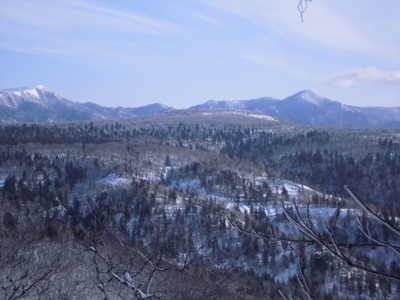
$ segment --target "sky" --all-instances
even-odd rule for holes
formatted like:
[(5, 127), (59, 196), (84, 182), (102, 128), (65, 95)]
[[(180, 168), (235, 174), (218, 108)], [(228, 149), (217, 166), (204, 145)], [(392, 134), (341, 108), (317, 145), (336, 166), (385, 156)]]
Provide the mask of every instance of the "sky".
[(297, 8), (298, 0), (118, 0), (111, 1), (71, 0), (0, 0), (0, 89), (23, 87), (41, 84), (69, 99), (80, 102), (93, 102), (106, 106), (137, 107), (157, 102), (177, 108), (185, 108), (210, 100), (232, 100), (271, 97), (282, 99), (302, 90), (310, 89), (325, 97), (347, 104), (359, 106), (400, 106), (400, 0), (373, 0), (315, 0), (310, 3), (302, 19)]

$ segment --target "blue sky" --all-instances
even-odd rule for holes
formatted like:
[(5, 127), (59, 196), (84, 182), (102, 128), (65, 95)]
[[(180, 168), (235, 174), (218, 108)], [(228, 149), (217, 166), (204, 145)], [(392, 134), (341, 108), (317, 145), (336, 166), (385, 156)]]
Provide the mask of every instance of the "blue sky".
[(297, 8), (297, 0), (122, 0), (106, 1), (74, 0), (0, 0), (0, 89), (42, 84), (67, 98), (80, 102), (90, 101), (107, 106), (139, 106), (157, 102), (178, 108), (184, 108), (213, 99), (224, 100), (247, 99), (270, 96), (282, 99), (303, 89), (311, 89), (323, 96), (348, 104), (362, 106), (400, 106), (400, 0), (373, 1), (369, 0), (314, 0), (309, 6), (302, 24)]

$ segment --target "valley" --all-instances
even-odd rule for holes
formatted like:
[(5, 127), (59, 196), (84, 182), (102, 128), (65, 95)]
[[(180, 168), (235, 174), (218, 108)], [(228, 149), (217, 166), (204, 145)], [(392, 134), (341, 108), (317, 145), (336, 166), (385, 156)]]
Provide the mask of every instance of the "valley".
[[(400, 135), (398, 129), (340, 129), (302, 126), (254, 112), (239, 111), (189, 110), (126, 119), (34, 124), (4, 124), (0, 126), (0, 268), (0, 296), (5, 299), (100, 299), (274, 299), (279, 298), (322, 299), (380, 298), (395, 299), (399, 293), (399, 229)], [(370, 208), (370, 213), (353, 199), (346, 185)]]

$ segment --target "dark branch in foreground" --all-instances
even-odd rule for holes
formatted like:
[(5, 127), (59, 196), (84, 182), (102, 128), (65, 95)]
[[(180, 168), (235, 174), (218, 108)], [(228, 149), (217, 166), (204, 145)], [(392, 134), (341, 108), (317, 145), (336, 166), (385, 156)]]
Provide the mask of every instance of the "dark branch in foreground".
[[(267, 234), (261, 233), (252, 228), (247, 228), (243, 226), (239, 220), (235, 220), (229, 219), (231, 226), (241, 232), (258, 238), (295, 245), (295, 244), (318, 245), (332, 255), (350, 267), (384, 278), (400, 282), (400, 275), (381, 270), (377, 267), (365, 265), (354, 257), (354, 253), (350, 252), (351, 249), (360, 249), (369, 247), (389, 249), (398, 255), (400, 254), (400, 247), (392, 242), (385, 242), (380, 240), (379, 237), (374, 237), (370, 228), (370, 221), (374, 220), (378, 224), (384, 226), (398, 237), (400, 236), (400, 229), (376, 212), (372, 211), (346, 184), (345, 189), (356, 203), (367, 216), (366, 225), (363, 225), (361, 218), (357, 216), (360, 232), (370, 241), (367, 243), (348, 243), (338, 242), (337, 233), (338, 227), (337, 225), (343, 205), (343, 201), (337, 201), (334, 214), (330, 222), (325, 222), (323, 232), (319, 232), (313, 224), (308, 204), (305, 211), (300, 211), (299, 205), (294, 201), (292, 206), (287, 206), (282, 202), (283, 213), (289, 221), (302, 235), (302, 237), (294, 237), (281, 234), (276, 234), (272, 228), (269, 229)], [(304, 257), (299, 257), (299, 265), (298, 282), (309, 300), (314, 298), (304, 275)], [(291, 295), (286, 295), (279, 290), (280, 295), (285, 299), (293, 299)]]
[(303, 16), (306, 11), (308, 8), (308, 3), (314, 1), (312, 0), (299, 0), (298, 6), (298, 10), (299, 10), (302, 22), (304, 22)]
[[(364, 247), (367, 245), (347, 244), (340, 244), (336, 241), (336, 237), (335, 233), (337, 220), (340, 213), (341, 207), (340, 203), (338, 203), (332, 225), (329, 227), (325, 223), (325, 229), (329, 236), (330, 240), (328, 241), (324, 239), (321, 235), (314, 230), (310, 217), (309, 210), (307, 209), (306, 217), (300, 216), (299, 207), (295, 204), (293, 213), (290, 213), (287, 208), (283, 205), (283, 212), (288, 219), (304, 236), (320, 245), (324, 249), (349, 266), (381, 277), (396, 281), (400, 281), (400, 278), (394, 275), (383, 272), (376, 269), (365, 266), (357, 262), (349, 255), (345, 253), (345, 251), (354, 247)], [(396, 228), (391, 225), (369, 209), (360, 199), (356, 197), (354, 193), (349, 194), (363, 210), (373, 215), (373, 218), (378, 220), (387, 227), (396, 230)], [(377, 247), (382, 247), (389, 248), (383, 243), (374, 243), (368, 246)], [(351, 191), (347, 186), (346, 190)]]

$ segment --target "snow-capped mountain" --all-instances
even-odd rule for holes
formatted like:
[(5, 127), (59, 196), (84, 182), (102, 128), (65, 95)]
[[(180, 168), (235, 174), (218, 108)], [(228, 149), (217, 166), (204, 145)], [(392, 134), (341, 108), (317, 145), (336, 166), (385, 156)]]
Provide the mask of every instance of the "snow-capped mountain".
[(33, 87), (10, 89), (0, 91), (0, 121), (9, 123), (18, 122), (48, 122), (75, 121), (125, 118), (135, 116), (149, 115), (168, 111), (172, 109), (161, 104), (153, 104), (136, 108), (125, 108), (121, 107), (113, 108), (105, 107), (92, 103), (80, 103), (69, 100), (55, 93), (42, 85), (37, 85)]
[(320, 96), (313, 91), (305, 90), (288, 97), (280, 101), (270, 108), (266, 108), (266, 111), (273, 113), (282, 118), (304, 125), (320, 126), (343, 127), (370, 127), (368, 120), (368, 116), (365, 115), (360, 108), (348, 106), (332, 100)]
[(0, 116), (2, 121), (7, 122), (49, 122), (56, 121), (79, 120), (95, 119), (95, 113), (76, 102), (71, 101), (55, 93), (41, 85), (31, 87), (5, 90), (0, 92), (0, 105), (1, 109)]
[(359, 107), (347, 105), (325, 98), (310, 90), (305, 90), (281, 100), (270, 98), (262, 98), (250, 100), (222, 101), (209, 101), (201, 105), (194, 106), (190, 109), (243, 109), (260, 112), (268, 115), (304, 125), (349, 128), (377, 128), (400, 127), (400, 107), (391, 108), (379, 107)]

